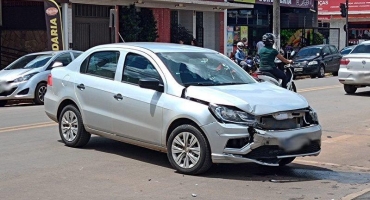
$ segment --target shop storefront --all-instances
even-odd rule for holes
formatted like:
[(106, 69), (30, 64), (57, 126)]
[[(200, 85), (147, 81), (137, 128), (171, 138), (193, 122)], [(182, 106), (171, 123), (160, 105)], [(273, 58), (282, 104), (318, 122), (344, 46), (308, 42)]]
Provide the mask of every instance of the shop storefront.
[[(268, 32), (272, 32), (273, 18), (273, 10), (272, 6), (273, 2), (272, 0), (257, 0), (252, 2), (252, 0), (229, 0), (229, 2), (241, 3), (243, 2), (251, 3), (255, 2), (254, 9), (236, 9), (228, 10), (227, 16), (228, 34), (228, 54), (234, 50), (236, 43), (244, 38), (247, 38), (249, 52), (253, 54), (256, 49), (256, 43), (261, 40), (262, 35)], [(281, 0), (281, 24), (280, 24), (282, 31), (286, 29), (286, 36), (282, 35), (282, 39), (281, 46), (288, 42), (296, 34), (304, 35), (300, 29), (309, 29), (317, 26), (317, 14), (315, 10), (317, 3), (313, 0)]]
[[(349, 8), (348, 27), (349, 31), (348, 38), (349, 45), (354, 45), (359, 43), (363, 41), (370, 40), (370, 3), (366, 0), (350, 0), (349, 3)], [(318, 8), (319, 14), (319, 23), (323, 24), (327, 24), (330, 28), (340, 28), (340, 49), (345, 47), (346, 36), (345, 27), (346, 22), (345, 17), (342, 17), (340, 11), (340, 3), (345, 3), (345, 0), (329, 1), (331, 0), (324, 0), (319, 2)]]

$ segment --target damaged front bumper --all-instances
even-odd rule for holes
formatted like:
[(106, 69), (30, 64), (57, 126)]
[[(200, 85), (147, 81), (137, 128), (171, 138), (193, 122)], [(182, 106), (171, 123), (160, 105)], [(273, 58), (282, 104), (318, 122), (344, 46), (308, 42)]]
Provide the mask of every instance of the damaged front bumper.
[(262, 165), (275, 166), (279, 166), (280, 160), (284, 158), (308, 156), (318, 156), (321, 150), (321, 137), (322, 133), (320, 125), (312, 125), (305, 127), (295, 129), (274, 131), (274, 130), (267, 131), (239, 125), (231, 124), (212, 123), (212, 124), (203, 127), (204, 130), (209, 140), (212, 153), (212, 159), (214, 163), (239, 163), (254, 162)]

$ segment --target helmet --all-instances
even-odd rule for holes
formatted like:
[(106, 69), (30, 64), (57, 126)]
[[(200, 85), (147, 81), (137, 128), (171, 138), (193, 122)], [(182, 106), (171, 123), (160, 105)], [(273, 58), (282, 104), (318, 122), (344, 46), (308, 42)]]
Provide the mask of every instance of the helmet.
[(264, 44), (268, 46), (272, 46), (274, 44), (275, 40), (275, 36), (271, 33), (265, 33), (267, 34), (263, 35), (262, 40)]
[(237, 44), (237, 48), (241, 50), (243, 47), (244, 49), (244, 43), (242, 42), (238, 42)]

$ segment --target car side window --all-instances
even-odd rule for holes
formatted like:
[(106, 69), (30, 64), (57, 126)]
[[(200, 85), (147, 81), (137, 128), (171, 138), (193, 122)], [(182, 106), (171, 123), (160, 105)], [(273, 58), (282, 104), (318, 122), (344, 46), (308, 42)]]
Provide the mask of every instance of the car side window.
[(57, 57), (54, 62), (60, 62), (64, 65), (62, 66), (67, 66), (71, 61), (72, 63), (72, 58), (70, 53), (67, 53), (63, 54)]
[(74, 59), (75, 59), (83, 53), (72, 52), (74, 53), (72, 53), (74, 57)]
[(153, 65), (148, 59), (143, 56), (136, 54), (132, 53), (128, 53), (130, 54), (127, 54), (126, 59), (124, 65), (124, 69), (122, 78), (122, 82), (126, 82), (136, 84), (138, 84), (140, 79), (143, 78), (155, 78), (161, 81), (160, 75)]
[(331, 53), (330, 49), (328, 48), (330, 47), (325, 46), (323, 49), (322, 53), (325, 54), (326, 53), (330, 55)]
[(338, 51), (336, 47), (332, 46), (330, 46), (330, 49), (333, 54), (339, 53), (338, 52)]
[(82, 64), (80, 70), (81, 73), (84, 73), (110, 79), (114, 79), (116, 71), (120, 53), (117, 51), (104, 51), (100, 52), (96, 52), (90, 55)]

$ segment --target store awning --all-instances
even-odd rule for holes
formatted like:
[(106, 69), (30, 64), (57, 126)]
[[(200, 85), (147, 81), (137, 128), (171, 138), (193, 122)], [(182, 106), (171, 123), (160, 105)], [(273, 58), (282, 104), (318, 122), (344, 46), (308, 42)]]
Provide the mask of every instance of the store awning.
[(84, 4), (101, 5), (127, 5), (134, 4), (138, 7), (155, 8), (167, 8), (175, 10), (187, 10), (202, 11), (206, 11), (221, 12), (226, 9), (233, 9), (252, 8), (255, 6), (252, 4), (233, 3), (221, 1), (216, 1), (194, 0), (103, 0), (105, 1), (99, 0), (68, 0), (72, 3)]

